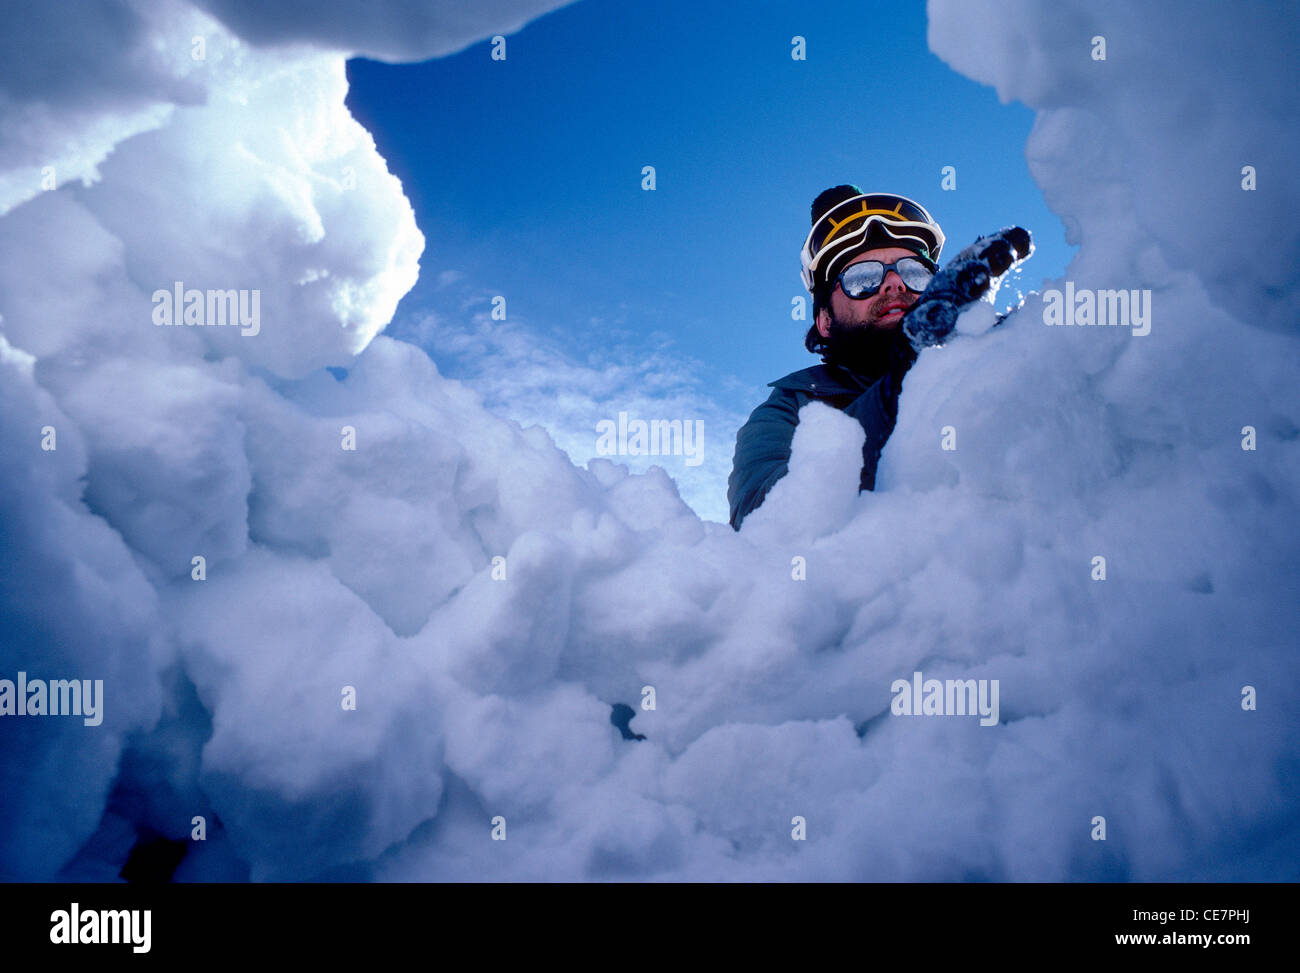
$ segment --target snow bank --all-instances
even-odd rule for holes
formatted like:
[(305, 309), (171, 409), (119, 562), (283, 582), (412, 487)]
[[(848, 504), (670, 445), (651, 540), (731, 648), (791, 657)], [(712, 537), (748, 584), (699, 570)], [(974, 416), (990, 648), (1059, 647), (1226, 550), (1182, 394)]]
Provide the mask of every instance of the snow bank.
[[(342, 50), (425, 57), (522, 24), (540, 5), (500, 3), (421, 35), (415, 6), (395, 2), (361, 20), (342, 2), (316, 20), (212, 0), (205, 9), (102, 5), (152, 57), (101, 65), (115, 84), (34, 97), (11, 59), (4, 118), (20, 132), (2, 184), (17, 204), (0, 222), (0, 462), (4, 465), (0, 677), (104, 678), (107, 715), (99, 728), (58, 717), (0, 719), (0, 874), (9, 879), (113, 876), (139, 828), (185, 839), (197, 814), (213, 829), (177, 876), (211, 880), (246, 866), (253, 879), (1294, 879), (1297, 479), (1295, 239), (1280, 162), (1296, 149), (1283, 94), (1253, 98), (1248, 64), (1283, 64), (1287, 13), (1069, 3), (1049, 7), (931, 3), (931, 45), (957, 68), (1040, 111), (1027, 151), (1036, 177), (1081, 247), (1067, 274), (1078, 287), (1150, 289), (1152, 329), (1045, 327), (1039, 295), (1001, 327), (926, 352), (908, 379), (875, 494), (855, 495), (861, 429), (829, 409), (804, 412), (789, 474), (738, 534), (693, 515), (661, 469), (640, 476), (602, 458), (576, 469), (543, 431), (498, 419), (415, 347), (378, 334), (414, 278), (423, 241), (397, 184), (343, 105)], [(261, 290), (261, 330), (154, 325), (153, 293), (173, 285)], [(891, 715), (894, 681), (931, 678), (999, 681), (1000, 721)], [(71, 173), (100, 180), (39, 193), (30, 174), (72, 153)], [(1213, 248), (1190, 242), (1216, 212), (1248, 210), (1257, 232), (1217, 223)], [(631, 743), (608, 720), (613, 702), (636, 706)], [(1210, 113), (1215, 147), (1183, 160)], [(205, 68), (185, 64), (194, 32), (209, 39)], [(1241, 191), (1239, 166), (1258, 158), (1260, 189)], [(1111, 37), (1107, 62), (1089, 58), (1094, 33)], [(1242, 710), (1242, 687), (1256, 688), (1258, 709)]]

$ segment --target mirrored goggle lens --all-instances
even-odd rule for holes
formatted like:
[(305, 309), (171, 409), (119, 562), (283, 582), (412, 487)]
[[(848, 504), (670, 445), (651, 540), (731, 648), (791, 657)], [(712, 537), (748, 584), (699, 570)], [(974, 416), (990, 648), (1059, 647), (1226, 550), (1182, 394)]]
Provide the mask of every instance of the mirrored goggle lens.
[(923, 291), (933, 278), (934, 273), (929, 266), (917, 259), (911, 258), (904, 258), (896, 264), (896, 269), (906, 286), (912, 291)]
[[(875, 293), (882, 285), (886, 271), (885, 265), (878, 261), (862, 261), (850, 266), (841, 277), (841, 286), (845, 294), (851, 297), (863, 297)], [(893, 267), (909, 290), (920, 292), (924, 290), (933, 278), (933, 271), (917, 258), (902, 258)]]
[(876, 261), (863, 261), (853, 265), (845, 271), (841, 278), (841, 286), (845, 294), (850, 297), (860, 297), (868, 295), (877, 291), (883, 282), (884, 272), (883, 264)]

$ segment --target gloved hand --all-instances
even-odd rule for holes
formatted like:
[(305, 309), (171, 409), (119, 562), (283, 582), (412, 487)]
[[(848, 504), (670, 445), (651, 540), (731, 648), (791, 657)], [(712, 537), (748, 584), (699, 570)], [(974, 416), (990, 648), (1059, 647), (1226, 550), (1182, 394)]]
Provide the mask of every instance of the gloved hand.
[(983, 236), (962, 251), (937, 274), (902, 320), (902, 329), (914, 349), (919, 352), (922, 348), (940, 344), (952, 331), (962, 310), (985, 294), (993, 281), (1032, 253), (1032, 241), (1029, 232), (1019, 227), (1007, 227), (993, 234)]

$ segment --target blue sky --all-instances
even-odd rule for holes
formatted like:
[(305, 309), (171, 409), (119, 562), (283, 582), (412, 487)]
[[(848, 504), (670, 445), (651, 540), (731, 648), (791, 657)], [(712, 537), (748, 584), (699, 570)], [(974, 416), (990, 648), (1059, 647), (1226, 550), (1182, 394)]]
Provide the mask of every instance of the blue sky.
[[(993, 90), (959, 76), (928, 50), (923, 3), (824, 3), (815, 10), (784, 0), (747, 4), (739, 17), (735, 3), (584, 0), (538, 19), (507, 39), (505, 61), (492, 61), (489, 41), (417, 66), (351, 60), (349, 105), (402, 182), (427, 240), (420, 281), (400, 306), (389, 333), (425, 345), (444, 373), (482, 387), (489, 405), (545, 425), (573, 455), (594, 439), (593, 423), (619, 407), (618, 375), (629, 381), (624, 396), (646, 407), (647, 384), (678, 390), (676, 401), (713, 421), (709, 483), (683, 487), (683, 495), (714, 492), (727, 471), (736, 425), (767, 395), (766, 383), (817, 361), (801, 347), (806, 323), (791, 320), (791, 299), (803, 294), (797, 263), (813, 196), (841, 181), (911, 196), (926, 205), (945, 229), (948, 257), (982, 233), (1014, 223), (1032, 230), (1038, 250), (1022, 271), (1026, 290), (1062, 273), (1072, 251), (1028, 172), (1023, 153), (1033, 114), (1021, 105), (1000, 105)], [(599, 372), (603, 413), (584, 418), (580, 406), (552, 415), (546, 407), (569, 383), (586, 384)], [(484, 318), (496, 293), (505, 296), (515, 351), (503, 358), (487, 347)], [(549, 371), (550, 381), (522, 378), (513, 390), (504, 371), (526, 367), (528, 341), (539, 343), (532, 370)], [(791, 59), (791, 37), (806, 37), (807, 61)], [(957, 190), (941, 191), (942, 168), (956, 166)], [(641, 189), (643, 165), (655, 166), (657, 189)]]

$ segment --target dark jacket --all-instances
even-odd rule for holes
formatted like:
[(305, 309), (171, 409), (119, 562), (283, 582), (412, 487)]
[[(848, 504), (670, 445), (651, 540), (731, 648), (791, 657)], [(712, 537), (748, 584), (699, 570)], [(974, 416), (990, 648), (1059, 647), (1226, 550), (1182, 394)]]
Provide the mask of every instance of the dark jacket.
[(882, 448), (893, 430), (896, 420), (898, 395), (905, 367), (882, 375), (862, 375), (837, 365), (827, 363), (800, 370), (769, 384), (774, 390), (766, 401), (756, 408), (738, 432), (728, 490), (732, 527), (738, 531), (745, 516), (760, 505), (771, 488), (787, 471), (799, 409), (814, 399), (835, 407), (859, 420), (866, 433), (859, 490), (874, 490), (876, 467)]

